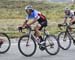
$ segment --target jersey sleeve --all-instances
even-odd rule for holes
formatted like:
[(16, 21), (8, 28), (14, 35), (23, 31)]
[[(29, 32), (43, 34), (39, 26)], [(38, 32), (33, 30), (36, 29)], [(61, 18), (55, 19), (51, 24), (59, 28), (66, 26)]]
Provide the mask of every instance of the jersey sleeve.
[(35, 12), (34, 15), (34, 19), (38, 20), (40, 17), (38, 14), (40, 12)]

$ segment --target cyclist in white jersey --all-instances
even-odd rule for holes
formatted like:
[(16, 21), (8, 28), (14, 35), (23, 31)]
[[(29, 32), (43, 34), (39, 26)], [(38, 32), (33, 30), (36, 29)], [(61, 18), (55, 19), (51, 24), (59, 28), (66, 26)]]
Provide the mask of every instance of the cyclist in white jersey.
[(65, 8), (64, 13), (65, 13), (64, 22), (65, 24), (67, 20), (67, 18), (70, 18), (70, 22), (71, 24), (75, 24), (75, 18), (74, 11), (69, 9), (70, 8)]
[[(65, 17), (64, 22), (65, 24), (67, 22), (67, 18), (70, 18), (70, 24), (73, 24), (71, 25), (75, 24), (75, 11), (68, 9), (70, 8), (65, 8), (64, 12), (65, 14), (65, 15), (64, 19)], [(72, 31), (71, 26), (70, 27), (70, 31)], [(75, 44), (75, 40), (73, 40), (74, 45)]]

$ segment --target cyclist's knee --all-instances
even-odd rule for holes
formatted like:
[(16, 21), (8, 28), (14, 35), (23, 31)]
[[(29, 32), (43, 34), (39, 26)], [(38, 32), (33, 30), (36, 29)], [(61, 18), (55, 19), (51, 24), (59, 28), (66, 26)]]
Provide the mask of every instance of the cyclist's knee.
[(41, 31), (39, 30), (41, 27), (42, 26), (38, 25), (33, 29), (36, 31)]

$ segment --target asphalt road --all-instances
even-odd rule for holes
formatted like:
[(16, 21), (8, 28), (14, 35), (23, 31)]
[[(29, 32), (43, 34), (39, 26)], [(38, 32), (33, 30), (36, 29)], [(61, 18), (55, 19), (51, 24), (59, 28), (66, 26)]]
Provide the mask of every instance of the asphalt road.
[(24, 56), (19, 52), (17, 42), (16, 43), (12, 43), (10, 50), (6, 53), (4, 54), (0, 54), (0, 60), (75, 60), (75, 47), (72, 43), (72, 45), (70, 49), (65, 51), (61, 49), (60, 50), (60, 51), (57, 55), (53, 56), (48, 54), (44, 51), (40, 51), (38, 48), (36, 52), (32, 57), (26, 57)]

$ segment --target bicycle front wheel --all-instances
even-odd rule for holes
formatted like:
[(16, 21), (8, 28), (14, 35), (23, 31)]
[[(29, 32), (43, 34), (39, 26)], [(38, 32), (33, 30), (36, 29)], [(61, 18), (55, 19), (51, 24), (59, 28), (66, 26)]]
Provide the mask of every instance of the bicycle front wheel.
[(60, 50), (58, 42), (55, 36), (54, 35), (51, 35), (47, 36), (45, 41), (46, 43), (45, 44), (46, 48), (46, 52), (51, 55), (56, 55), (59, 51)]
[(70, 48), (71, 44), (71, 40), (69, 34), (64, 32), (61, 32), (58, 36), (58, 40), (60, 48), (62, 48), (64, 50), (68, 50)]
[(9, 49), (11, 45), (11, 43), (9, 37), (4, 33), (0, 33), (0, 54), (6, 53)]
[(28, 35), (24, 35), (26, 36), (22, 36), (19, 40), (18, 45), (19, 50), (21, 53), (23, 55), (27, 57), (29, 57), (33, 55), (36, 51), (36, 44), (34, 40), (28, 37)]

